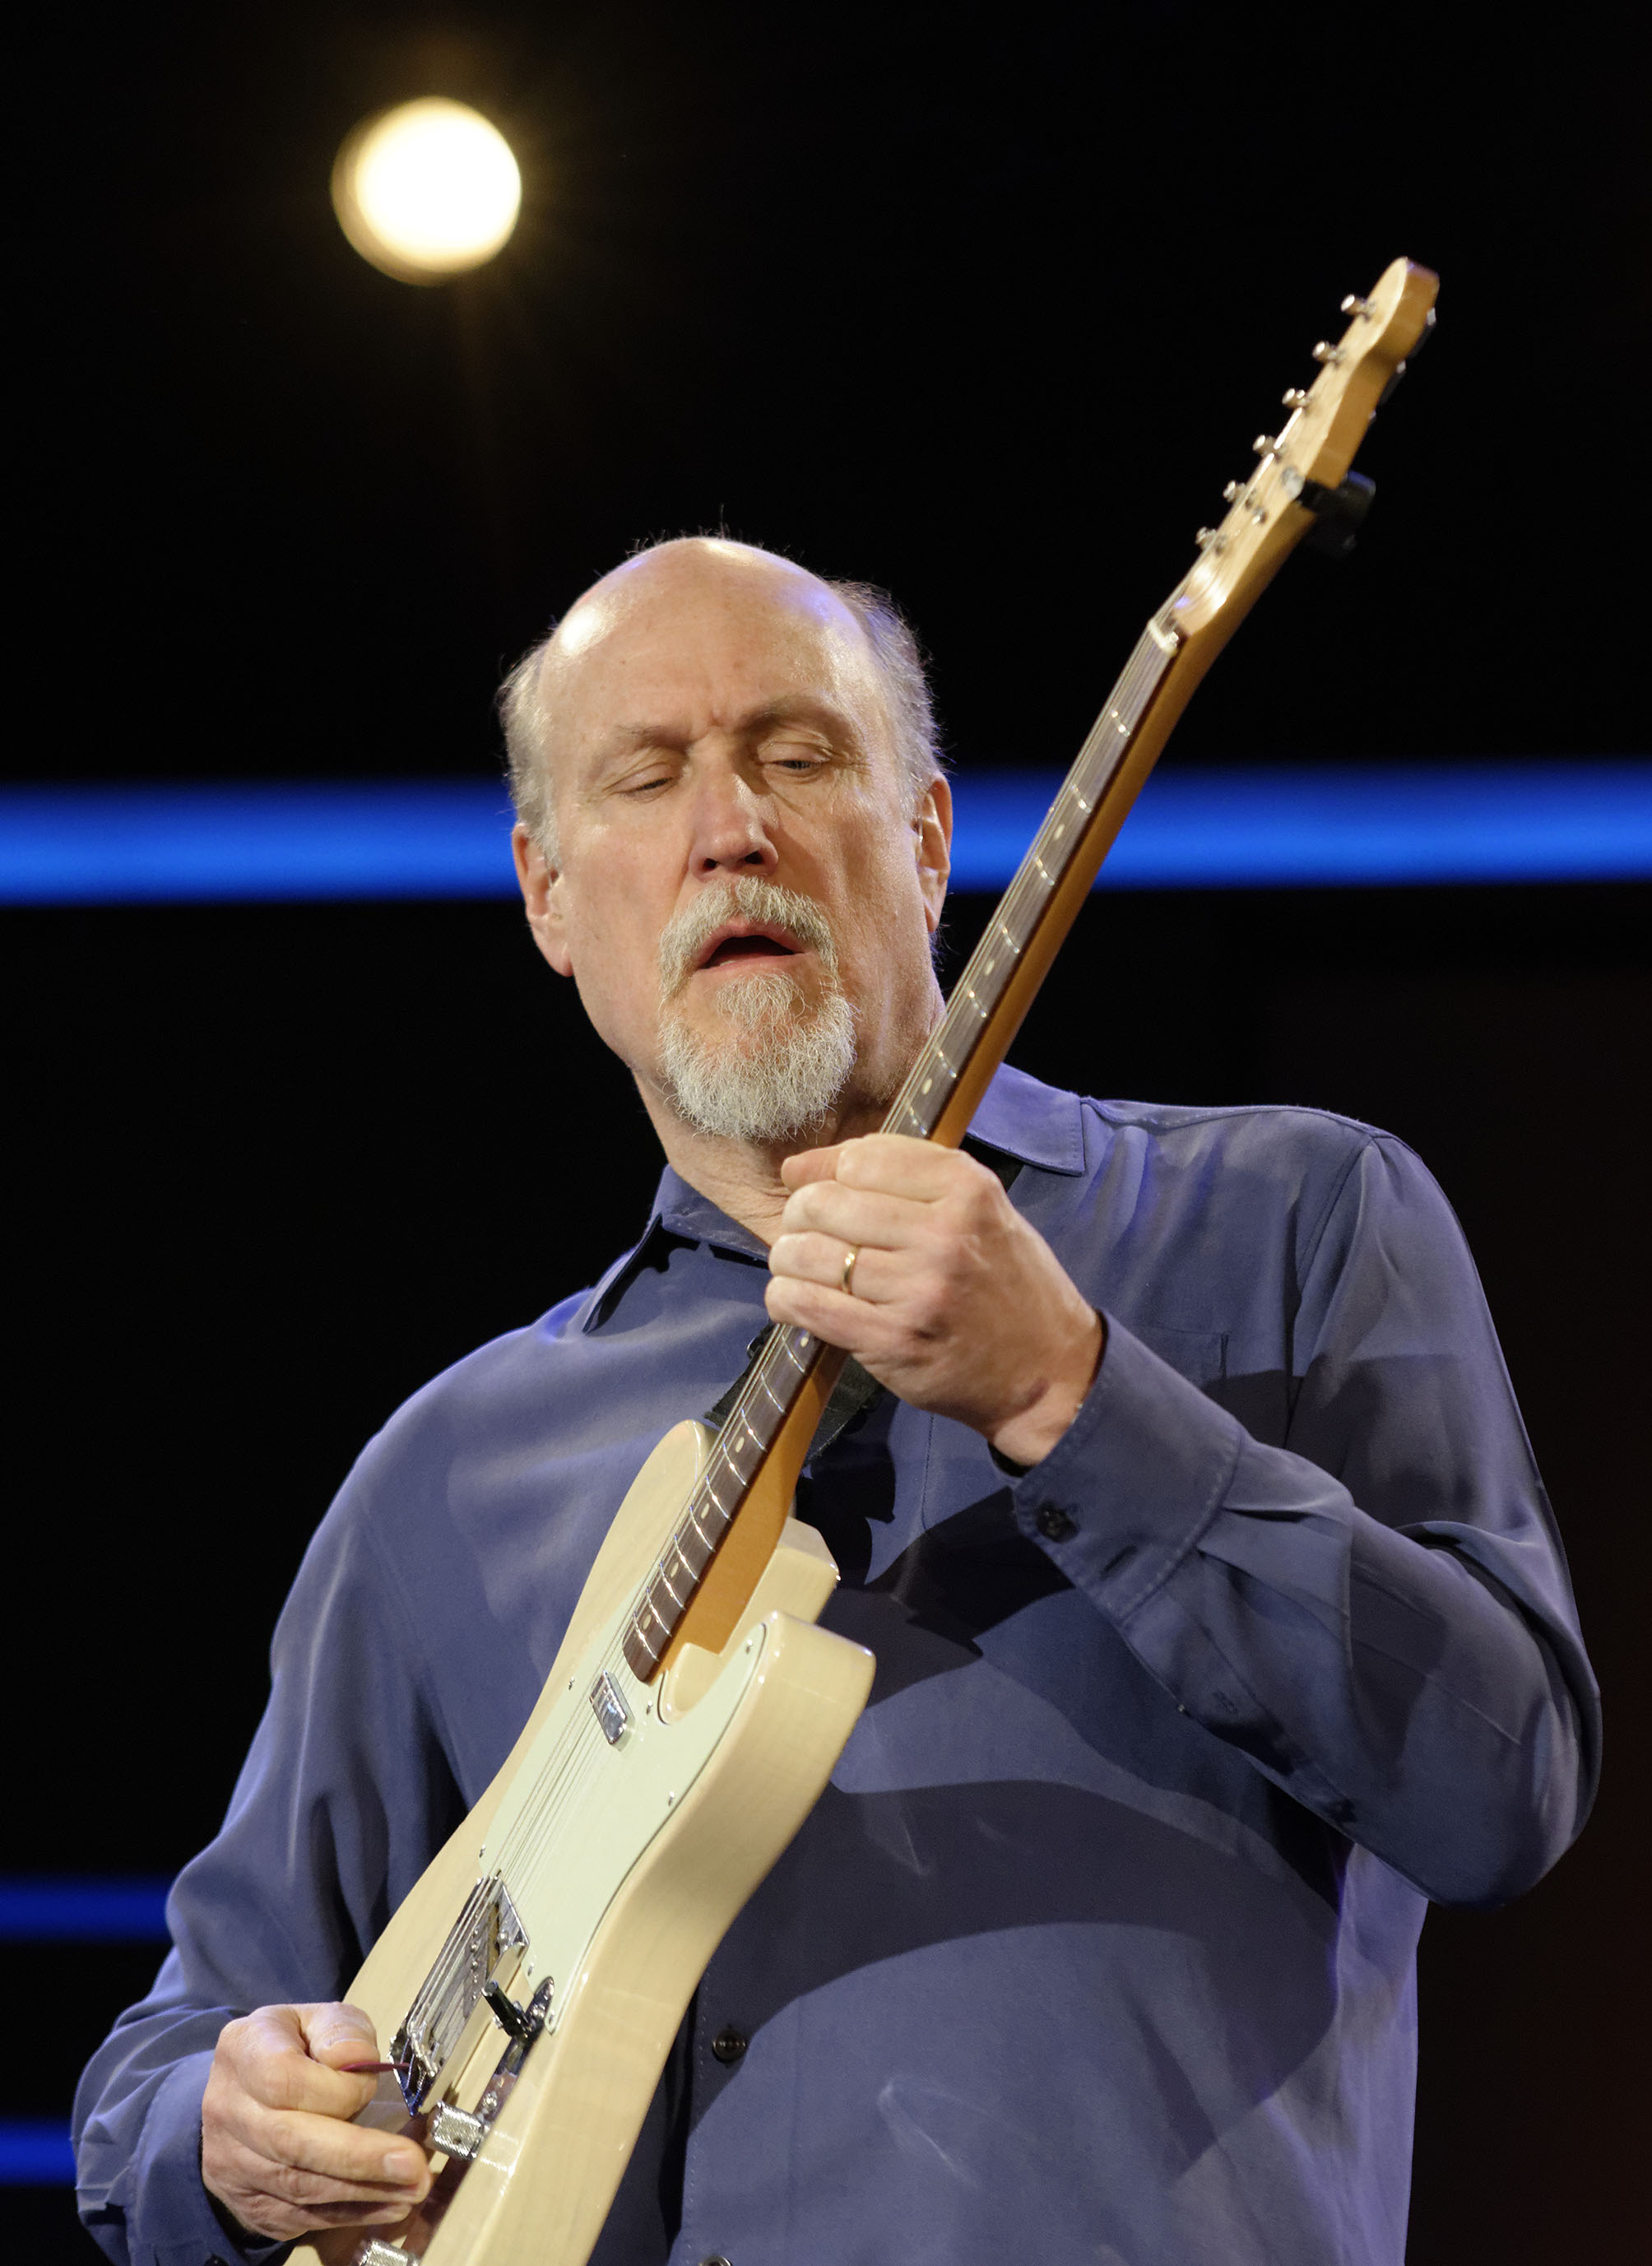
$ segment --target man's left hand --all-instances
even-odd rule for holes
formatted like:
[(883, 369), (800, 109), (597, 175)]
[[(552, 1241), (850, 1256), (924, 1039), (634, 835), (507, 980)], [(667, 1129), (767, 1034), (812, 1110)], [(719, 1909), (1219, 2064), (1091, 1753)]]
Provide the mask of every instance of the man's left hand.
[[(794, 1156), (781, 1169), (789, 1195), (771, 1253), (767, 1310), (775, 1321), (800, 1326), (853, 1355), (871, 1374), (909, 1404), (969, 1423), (1006, 1458), (1027, 1466), (1043, 1459), (1070, 1425), (1093, 1380), (1104, 1347), (1104, 1326), (1040, 1235), (1013, 1209), (995, 1174), (963, 1153), (899, 1136), (877, 1134)], [(850, 1250), (856, 1254), (848, 1291), (842, 1286)]]

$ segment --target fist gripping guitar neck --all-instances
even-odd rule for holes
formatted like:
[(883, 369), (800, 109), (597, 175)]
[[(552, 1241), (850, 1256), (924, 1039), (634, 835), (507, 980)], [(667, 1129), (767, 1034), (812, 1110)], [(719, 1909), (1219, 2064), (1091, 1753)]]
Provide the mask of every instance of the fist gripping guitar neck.
[[(325, 2244), (328, 2260), (384, 2266), (411, 2257), (455, 2266), (581, 2266), (596, 2242), (684, 2011), (715, 1946), (818, 1799), (867, 1699), (874, 1663), (866, 1650), (815, 1626), (837, 1576), (821, 1536), (789, 1516), (793, 1489), (844, 1357), (805, 1331), (775, 1330), (719, 1429), (687, 1422), (662, 1440), (617, 1512), (533, 1714), (490, 1787), (394, 1914), (348, 1992), (388, 2042), (389, 2065), (363, 2120), (408, 2130), (441, 2160), (430, 2196), (395, 2236)], [(1151, 768), (1202, 675), (1296, 545), (1317, 531), (1325, 547), (1346, 549), (1371, 490), (1349, 468), (1368, 423), (1430, 325), (1437, 279), (1400, 259), (1364, 298), (1349, 298), (1341, 339), (1315, 347), (1319, 376), (1285, 394), (1286, 423), (1255, 443), (1256, 466), (1226, 490), (1229, 509), (1144, 632), (883, 1125), (883, 1131), (954, 1146), (962, 1137)]]

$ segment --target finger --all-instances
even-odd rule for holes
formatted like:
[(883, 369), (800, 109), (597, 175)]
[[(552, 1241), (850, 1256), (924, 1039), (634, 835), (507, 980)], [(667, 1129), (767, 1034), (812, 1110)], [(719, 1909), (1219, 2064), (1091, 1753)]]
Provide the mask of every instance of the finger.
[(411, 2182), (384, 2182), (381, 2180), (330, 2180), (298, 2164), (281, 2164), (238, 2141), (219, 2140), (210, 2162), (201, 2162), (207, 2185), (249, 2228), (285, 2238), (316, 2226), (345, 2226), (365, 2219), (384, 2226), (406, 2217), (428, 2193), (428, 2175)]
[(808, 1330), (824, 1342), (852, 1354), (876, 1375), (878, 1366), (895, 1349), (895, 1336), (881, 1306), (817, 1283), (792, 1278), (771, 1278), (765, 1293), (765, 1305), (771, 1319), (781, 1325), (794, 1325)]
[(801, 1152), (784, 1160), (781, 1166), (782, 1182), (789, 1189), (794, 1189), (819, 1180), (834, 1178), (844, 1144), (837, 1144), (826, 1147)]
[(308, 2193), (329, 2196), (397, 2193), (410, 2202), (428, 2186), (428, 2162), (422, 2150), (406, 2135), (359, 2126), (339, 2116), (266, 2108), (245, 2090), (228, 2098), (210, 2086), (203, 2116), (203, 2161), (220, 2190), (230, 2175), (225, 2166), (238, 2163), (248, 2178), (247, 2162), (262, 2168), (255, 2183), (265, 2189), (293, 2178), (304, 2182)]
[(365, 2011), (345, 2001), (301, 2005), (294, 2008), (303, 2042), (311, 2058), (335, 2068), (347, 2062), (376, 2060), (378, 2057), (378, 2042), (375, 2023)]
[(852, 1250), (857, 1254), (852, 1274), (852, 1295), (859, 1302), (877, 1304), (894, 1295), (896, 1288), (889, 1275), (890, 1258), (870, 1244), (861, 1245), (825, 1234), (802, 1233), (780, 1236), (770, 1250), (771, 1275), (842, 1290), (845, 1264)]
[(839, 1184), (932, 1202), (980, 1177), (993, 1178), (984, 1167), (954, 1150), (906, 1136), (875, 1134), (842, 1144), (834, 1175)]
[(808, 1186), (789, 1197), (780, 1220), (780, 1236), (813, 1232), (829, 1234), (846, 1242), (893, 1251), (908, 1248), (933, 1232), (932, 1207), (904, 1197), (845, 1187), (841, 1182), (823, 1181)]
[[(241, 2025), (233, 2056), (237, 2077), (247, 2094), (256, 2102), (272, 2110), (301, 2110), (335, 2119), (347, 2119), (357, 2114), (372, 2097), (376, 2080), (362, 2074), (348, 2075), (312, 2057), (304, 2044), (303, 2018), (307, 2010), (295, 2007), (260, 2009)], [(347, 2058), (362, 2051), (358, 2032), (352, 2042), (340, 2036), (333, 2049)]]
[(293, 2152), (274, 2155), (255, 2144), (230, 2139), (220, 2145), (216, 2162), (216, 2187), (235, 2187), (244, 2193), (278, 2197), (286, 2203), (339, 2210), (344, 2204), (408, 2211), (429, 2192), (431, 2170), (428, 2157), (407, 2138), (398, 2144), (398, 2178), (377, 2178), (371, 2171), (347, 2176), (302, 2160), (302, 2144), (293, 2145), (289, 2129), (279, 2144)]
[(324, 2185), (333, 2199), (384, 2191), (422, 2192), (428, 2181), (429, 2163), (422, 2149), (409, 2138), (304, 2112), (282, 2112), (266, 2119), (256, 2137), (256, 2146), (272, 2164), (285, 2166)]

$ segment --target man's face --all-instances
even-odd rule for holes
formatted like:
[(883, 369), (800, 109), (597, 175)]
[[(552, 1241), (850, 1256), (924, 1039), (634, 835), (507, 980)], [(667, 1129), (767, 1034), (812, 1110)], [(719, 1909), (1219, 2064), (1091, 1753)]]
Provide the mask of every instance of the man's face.
[[(553, 967), (574, 976), (597, 1032), (656, 1094), (667, 1090), (662, 1031), (675, 1024), (676, 1042), (718, 1056), (771, 1047), (788, 1025), (827, 1018), (839, 990), (852, 1018), (855, 1058), (838, 1116), (878, 1107), (893, 1094), (938, 1008), (928, 947), (944, 891), (947, 812), (944, 781), (915, 814), (899, 775), (878, 680), (858, 625), (820, 582), (767, 555), (716, 544), (683, 544), (650, 554), (599, 584), (564, 620), (544, 681), (559, 845), (553, 871), (519, 837), (518, 854), (536, 937)], [(735, 885), (750, 878), (794, 894), (822, 917), (836, 952), (810, 939), (808, 921), (742, 913)]]

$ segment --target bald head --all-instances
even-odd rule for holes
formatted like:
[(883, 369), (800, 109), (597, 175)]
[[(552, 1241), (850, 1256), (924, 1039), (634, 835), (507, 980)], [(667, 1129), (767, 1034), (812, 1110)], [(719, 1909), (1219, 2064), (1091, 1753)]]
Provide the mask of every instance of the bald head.
[(869, 733), (886, 746), (908, 807), (913, 808), (939, 770), (930, 692), (916, 640), (890, 600), (868, 584), (824, 580), (775, 553), (719, 537), (689, 537), (656, 544), (610, 571), (578, 598), (550, 635), (524, 656), (501, 687), (501, 700), (512, 790), (520, 821), (553, 864), (557, 862), (553, 763), (561, 720), (578, 704), (581, 683), (600, 676), (613, 695), (635, 681), (652, 636), (696, 642), (710, 655), (757, 622), (777, 646), (807, 652), (822, 695), (866, 712)]

